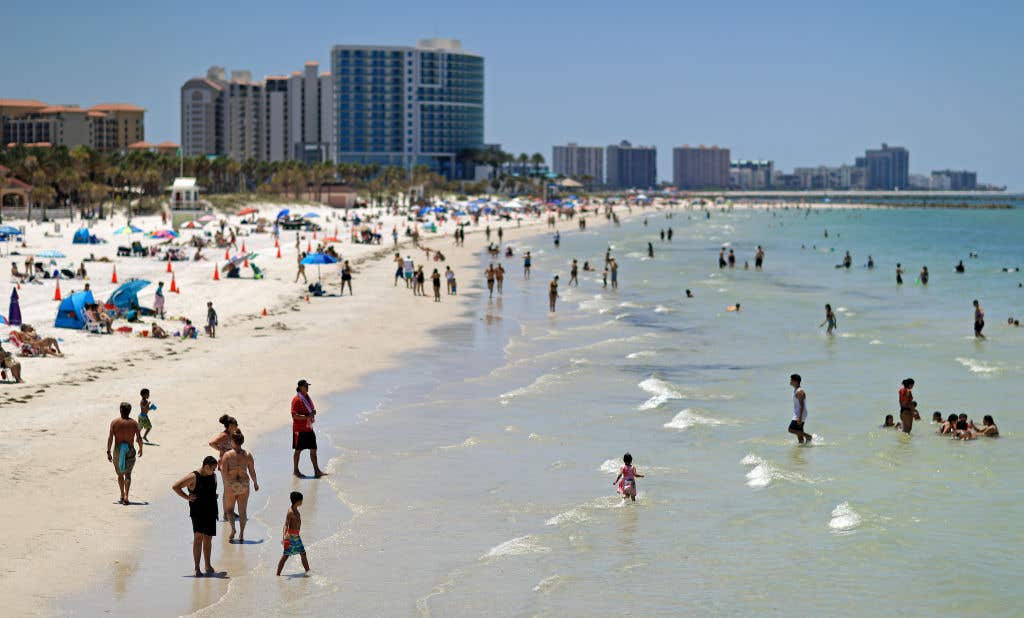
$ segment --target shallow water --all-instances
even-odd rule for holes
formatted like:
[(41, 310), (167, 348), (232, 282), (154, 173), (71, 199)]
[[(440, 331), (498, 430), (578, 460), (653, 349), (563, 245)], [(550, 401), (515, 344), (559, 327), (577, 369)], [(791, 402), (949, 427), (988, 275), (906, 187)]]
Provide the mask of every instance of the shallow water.
[[(337, 615), (710, 615), (1016, 614), (1024, 596), (1014, 585), (1024, 569), (1016, 555), (1024, 474), (1017, 470), (1024, 330), (1006, 327), (1006, 316), (1021, 310), (1023, 275), (999, 270), (1024, 263), (1024, 211), (855, 210), (810, 213), (782, 211), (714, 213), (709, 221), (686, 211), (581, 234), (564, 228), (560, 250), (545, 237), (534, 239), (534, 279), (522, 281), (517, 260), (509, 263), (504, 296), (492, 302), (480, 295), (470, 321), (441, 330), (443, 346), (411, 355), (406, 366), (374, 376), (356, 392), (324, 402), (321, 457), (331, 457), (329, 482), (285, 481), (267, 474), (254, 528), (266, 542), (256, 547), (225, 546), (237, 559), (230, 582), (191, 582), (166, 609), (176, 615), (216, 602), (198, 615), (237, 613)], [(312, 577), (280, 581), (271, 576), (288, 488), (306, 492), (303, 535), (313, 567)], [(1004, 437), (963, 443), (937, 437), (928, 419), (933, 410), (995, 415)], [(910, 437), (878, 428), (884, 414), (895, 411), (899, 382), (908, 375), (917, 379), (915, 394), (925, 418)], [(601, 289), (600, 276), (581, 272), (581, 287), (566, 289), (570, 259), (600, 264), (609, 241), (620, 261), (620, 290)], [(814, 444), (800, 448), (786, 431), (792, 409), (789, 373), (803, 374)], [(614, 494), (612, 483), (626, 449), (641, 472), (638, 502), (626, 504)], [(121, 585), (113, 613), (125, 615), (162, 567), (142, 563), (133, 583)], [(972, 298), (979, 298), (988, 313), (987, 342), (972, 338)], [(563, 295), (556, 315), (547, 314), (546, 287), (553, 271), (561, 273)], [(826, 301), (838, 311), (839, 331), (830, 339), (818, 328)], [(717, 269), (717, 247), (726, 242), (738, 252), (737, 269)], [(281, 434), (257, 448), (264, 458), (288, 458)], [(753, 249), (761, 243), (768, 252), (764, 271), (753, 271)], [(929, 286), (914, 283), (922, 264), (932, 270)], [(903, 261), (906, 285), (897, 288), (893, 268)], [(672, 225), (674, 242), (658, 242), (657, 231)], [(835, 269), (849, 248), (855, 268)], [(962, 257), (968, 273), (955, 276), (952, 266)], [(646, 241), (654, 240), (656, 258), (646, 259)], [(869, 253), (876, 269), (862, 267)]]

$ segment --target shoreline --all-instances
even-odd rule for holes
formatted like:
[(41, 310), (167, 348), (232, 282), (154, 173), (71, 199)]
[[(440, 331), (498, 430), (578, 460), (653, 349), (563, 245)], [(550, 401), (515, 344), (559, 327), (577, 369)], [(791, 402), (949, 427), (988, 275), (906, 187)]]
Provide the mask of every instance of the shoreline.
[[(16, 540), (0, 541), (0, 545), (13, 560), (6, 574), (11, 586), (22, 593), (9, 601), (8, 609), (16, 614), (52, 613), (54, 602), (82, 592), (99, 575), (131, 573), (137, 541), (152, 528), (144, 507), (158, 502), (173, 482), (210, 452), (205, 443), (219, 428), (215, 420), (224, 411), (238, 417), (249, 442), (256, 442), (291, 422), (285, 411), (294, 379), (306, 376), (314, 385), (315, 400), (357, 390), (367, 376), (400, 365), (403, 355), (439, 343), (433, 332), (440, 326), (458, 323), (472, 295), (442, 296), (442, 303), (412, 296), (407, 290), (380, 303), (391, 284), (394, 268), (388, 257), (396, 248), (378, 244), (355, 265), (358, 295), (327, 302), (316, 299), (304, 308), (301, 294), (289, 302), (285, 293), (265, 318), (247, 313), (222, 322), (218, 340), (199, 339), (183, 351), (173, 339), (159, 343), (163, 351), (122, 362), (107, 357), (91, 372), (72, 367), (44, 388), (28, 374), (29, 382), (4, 393), (6, 408), (30, 413), (0, 432), (1, 470), (20, 500), (0, 507), (0, 513), (12, 520), (27, 512), (47, 514), (25, 523)], [(102, 453), (107, 423), (116, 415), (117, 401), (130, 400), (142, 385), (150, 388), (159, 407), (154, 416), (153, 446), (146, 446), (136, 466), (131, 501), (144, 503), (126, 508), (114, 506), (117, 485)], [(481, 273), (474, 273), (486, 244), (482, 223), (468, 234), (465, 248), (452, 247), (449, 233), (422, 238), (422, 244), (442, 249), (451, 265), (460, 282), (460, 292), (482, 289)], [(513, 222), (501, 222), (507, 243), (547, 233), (542, 216), (517, 228)], [(210, 378), (241, 379), (222, 393)], [(51, 541), (61, 535), (76, 549), (71, 555)], [(588, 227), (610, 223), (593, 213), (588, 213)], [(411, 241), (402, 241), (396, 251), (415, 255)], [(23, 469), (43, 474), (44, 482), (33, 482)], [(64, 410), (56, 431), (50, 410)], [(286, 367), (304, 367), (295, 375), (281, 376)], [(340, 350), (346, 359), (337, 365), (330, 361)], [(53, 495), (61, 496), (61, 508), (53, 509)], [(638, 208), (632, 215), (664, 211)], [(559, 222), (563, 230), (577, 224), (572, 220)], [(352, 329), (329, 330), (340, 321)], [(54, 578), (53, 563), (66, 565)], [(83, 401), (81, 386), (87, 386), (90, 396)]]

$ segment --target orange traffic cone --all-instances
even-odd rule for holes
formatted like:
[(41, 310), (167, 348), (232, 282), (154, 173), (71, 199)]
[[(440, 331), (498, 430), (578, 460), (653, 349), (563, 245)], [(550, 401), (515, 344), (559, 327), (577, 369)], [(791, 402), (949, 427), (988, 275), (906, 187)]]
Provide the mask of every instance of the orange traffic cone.
[(116, 269), (116, 264), (113, 269), (113, 271), (111, 281), (112, 284), (116, 284), (118, 283), (118, 279)]
[(279, 259), (282, 257), (280, 247), (277, 248), (277, 253), (276, 257)]
[(243, 241), (241, 248), (241, 252), (244, 253), (248, 252), (247, 251), (245, 242)]
[(61, 289), (60, 290), (59, 278), (56, 283), (56, 285), (54, 297), (53, 301), (58, 301), (62, 300)]
[(243, 263), (243, 267), (247, 268), (249, 267), (249, 263), (247, 257), (247, 255)]
[(312, 253), (311, 241), (310, 243), (308, 240), (307, 245), (307, 253)]
[(171, 273), (173, 272), (172, 269), (171, 262), (169, 259), (167, 260), (166, 271), (167, 273)]
[(227, 260), (231, 259), (230, 258), (229, 250), (226, 247), (224, 259)]
[(179, 293), (180, 295), (180, 291), (176, 283), (176, 278), (174, 274), (172, 272), (172, 281), (170, 287), (170, 292), (175, 293)]
[(266, 317), (268, 314), (267, 309), (265, 308), (263, 308), (262, 312), (262, 316)]
[(277, 238), (275, 238), (275, 245), (274, 243), (275, 248), (279, 248), (280, 247), (279, 242)]
[(219, 269), (216, 263), (215, 262), (215, 266), (213, 278), (214, 281), (218, 281), (220, 280)]

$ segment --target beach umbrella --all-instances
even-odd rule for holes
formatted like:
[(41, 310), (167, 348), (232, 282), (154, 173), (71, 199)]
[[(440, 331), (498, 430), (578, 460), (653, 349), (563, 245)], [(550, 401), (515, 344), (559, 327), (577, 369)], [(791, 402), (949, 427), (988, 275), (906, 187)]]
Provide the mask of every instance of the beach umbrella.
[(57, 259), (64, 258), (67, 256), (58, 250), (48, 249), (39, 252), (35, 254), (35, 257), (40, 258)]
[(259, 212), (258, 209), (251, 207), (246, 207), (237, 212), (237, 216), (243, 216)]
[(320, 266), (324, 264), (336, 264), (338, 260), (328, 254), (320, 253), (310, 253), (300, 261), (303, 264), (316, 264), (318, 267), (318, 283), (321, 279), (320, 270)]
[(159, 230), (151, 232), (147, 237), (154, 238), (161, 238), (165, 239), (170, 238), (176, 238), (180, 235), (172, 230), (166, 229), (164, 230)]
[(12, 326), (17, 326), (22, 324), (22, 319), (20, 310), (19, 297), (16, 288), (12, 288), (7, 323)]
[(125, 282), (121, 285), (111, 294), (106, 303), (116, 305), (119, 309), (126, 309), (139, 304), (137, 296), (138, 292), (152, 283), (148, 280), (136, 279)]
[(319, 218), (320, 216), (318, 213), (314, 212), (309, 212), (302, 216), (305, 218)]
[(20, 235), (22, 234), (21, 230), (15, 227), (7, 225), (0, 225), (0, 235), (8, 236), (13, 235)]
[(222, 272), (226, 272), (234, 266), (242, 265), (247, 260), (251, 260), (258, 256), (256, 253), (242, 253), (230, 258), (221, 269)]
[(280, 219), (284, 217), (287, 217), (290, 213), (290, 209), (286, 208), (284, 208), (278, 212), (275, 218), (276, 219)]
[(130, 234), (139, 233), (144, 230), (131, 225), (127, 225), (118, 229), (114, 233), (119, 235), (122, 234)]
[(194, 229), (198, 226), (197, 225), (195, 220), (193, 220), (186, 222), (183, 226), (184, 228), (189, 229)]
[(199, 218), (200, 223), (201, 222), (206, 223), (216, 220), (215, 216), (210, 214), (206, 214)]

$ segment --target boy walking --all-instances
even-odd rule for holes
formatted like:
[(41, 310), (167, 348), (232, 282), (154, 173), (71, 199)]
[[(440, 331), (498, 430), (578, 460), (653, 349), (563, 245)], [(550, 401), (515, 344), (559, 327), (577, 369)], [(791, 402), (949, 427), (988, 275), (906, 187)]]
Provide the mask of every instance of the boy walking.
[(301, 517), (298, 508), (302, 505), (303, 495), (299, 492), (292, 491), (290, 495), (291, 506), (286, 515), (283, 530), (283, 554), (278, 564), (276, 575), (280, 577), (283, 566), (291, 555), (299, 555), (304, 569), (308, 573), (310, 569), (304, 546), (300, 537)]

